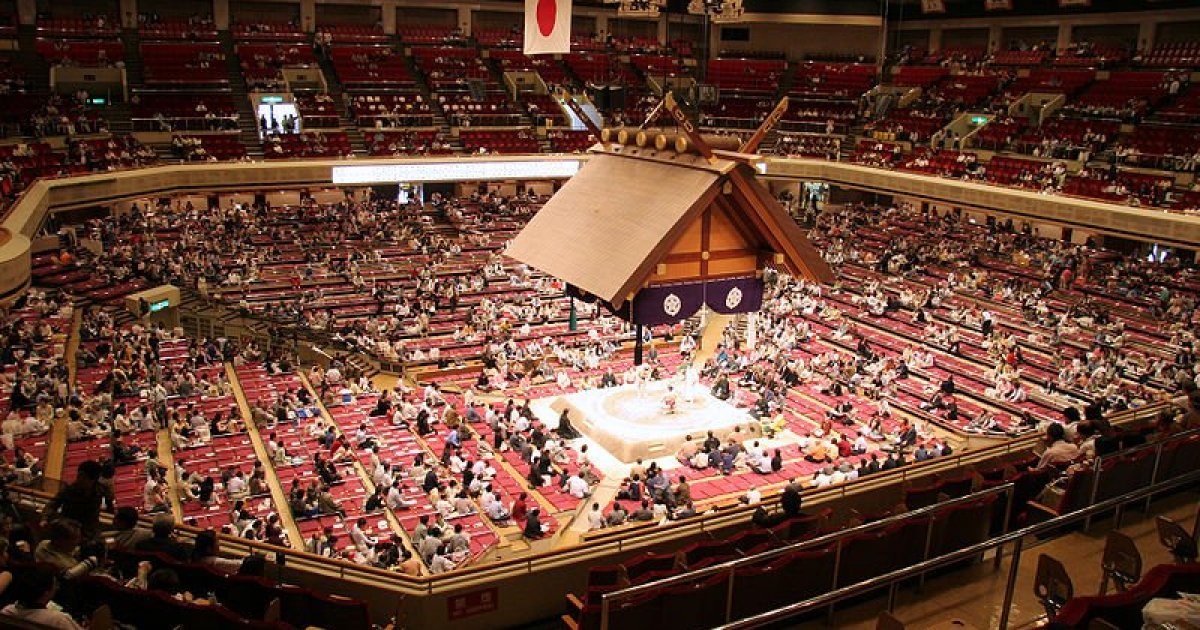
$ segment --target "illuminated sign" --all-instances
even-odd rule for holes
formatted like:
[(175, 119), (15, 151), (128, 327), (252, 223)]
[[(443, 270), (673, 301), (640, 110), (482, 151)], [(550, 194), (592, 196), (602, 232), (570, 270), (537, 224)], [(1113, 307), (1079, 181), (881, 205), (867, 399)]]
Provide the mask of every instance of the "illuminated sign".
[(274, 103), (283, 103), (284, 101), (283, 96), (273, 95), (269, 95), (267, 96), (263, 96), (260, 98), (260, 102), (265, 104)]
[(977, 126), (984, 125), (990, 121), (990, 117), (979, 115), (971, 116), (970, 120), (971, 124)]
[(415, 182), (482, 181), (541, 179), (563, 179), (571, 177), (578, 172), (580, 165), (578, 160), (500, 161), (482, 161), (461, 160), (448, 162), (338, 166), (332, 167), (332, 183), (337, 184), (357, 184)]
[(150, 313), (161, 311), (169, 307), (170, 305), (170, 299), (165, 299), (150, 303)]

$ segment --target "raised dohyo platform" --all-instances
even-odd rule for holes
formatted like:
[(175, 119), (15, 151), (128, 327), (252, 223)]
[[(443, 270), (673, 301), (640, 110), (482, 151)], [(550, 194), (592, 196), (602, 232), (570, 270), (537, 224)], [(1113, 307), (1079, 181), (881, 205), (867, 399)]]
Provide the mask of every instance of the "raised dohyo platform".
[[(643, 386), (631, 385), (584, 391), (556, 397), (550, 406), (556, 413), (569, 408), (569, 417), (573, 427), (596, 442), (619, 460), (629, 463), (639, 458), (651, 459), (671, 454), (678, 450), (687, 436), (702, 437), (709, 431), (722, 438), (740, 426), (745, 430), (752, 420), (747, 412), (713, 396), (701, 385), (692, 385), (689, 391), (681, 391), (685, 386), (665, 381), (654, 381)], [(667, 412), (668, 387), (673, 385), (676, 402), (674, 413)]]

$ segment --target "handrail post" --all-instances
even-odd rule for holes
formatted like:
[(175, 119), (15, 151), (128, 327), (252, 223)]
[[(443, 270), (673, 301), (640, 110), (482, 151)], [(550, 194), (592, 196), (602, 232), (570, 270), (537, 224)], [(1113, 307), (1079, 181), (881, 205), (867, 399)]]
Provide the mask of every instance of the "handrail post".
[[(1095, 504), (1102, 472), (1102, 457), (1097, 457), (1093, 464), (1093, 478), (1091, 491), (1088, 503), (1089, 507)], [(1092, 518), (1090, 514), (1084, 519), (1083, 532), (1089, 532)]]
[[(1162, 459), (1162, 453), (1165, 442), (1160, 442), (1156, 445), (1155, 454), (1155, 460), (1149, 483), (1151, 487), (1158, 481), (1159, 475), (1159, 470)], [(1147, 496), (1144, 504), (1143, 513), (1149, 513), (1154, 493), (1150, 492)]]
[(727, 594), (725, 616), (725, 623), (727, 624), (731, 622), (733, 618), (733, 611), (732, 611), (734, 596), (734, 583), (736, 572), (735, 565), (731, 565), (729, 568), (729, 574), (727, 588)]
[[(842, 556), (844, 538), (839, 538), (836, 542), (835, 558), (830, 589), (832, 591), (838, 588)], [(832, 626), (835, 609), (835, 604), (831, 602), (827, 609), (826, 622), (826, 626)], [(1198, 523), (1200, 523), (1200, 516), (1198, 516)]]
[(1003, 599), (998, 626), (998, 630), (1007, 630), (1016, 583), (1020, 559), (1022, 553), (1024, 538), (1017, 538), (1014, 542), (1010, 567)]
[[(1006, 506), (1003, 518), (1002, 527), (1000, 534), (1003, 535), (1009, 533), (1009, 531), (1014, 503), (1015, 487), (1010, 486), (1006, 492)], [(1001, 543), (995, 547), (993, 565), (994, 569), (999, 569), (1000, 567), (1003, 555), (1003, 544)]]
[(609, 626), (610, 609), (609, 594), (604, 594), (601, 598), (600, 630), (608, 630)]
[[(936, 515), (931, 515), (928, 521), (922, 560), (929, 560), (931, 551), (934, 525), (936, 520)], [(917, 592), (920, 592), (924, 585), (926, 574), (922, 572), (918, 578)], [(895, 595), (893, 586), (892, 592), (889, 595), (889, 612), (892, 610), (891, 605)]]

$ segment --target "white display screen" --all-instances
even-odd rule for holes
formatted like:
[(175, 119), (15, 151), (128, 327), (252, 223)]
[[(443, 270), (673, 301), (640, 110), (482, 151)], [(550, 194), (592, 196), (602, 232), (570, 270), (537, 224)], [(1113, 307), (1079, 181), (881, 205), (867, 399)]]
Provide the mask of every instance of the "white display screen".
[(344, 166), (332, 167), (332, 183), (337, 184), (363, 184), (409, 182), (488, 181), (534, 179), (554, 179), (569, 178), (578, 172), (580, 162), (575, 160), (513, 161), (481, 161), (462, 160), (458, 161)]

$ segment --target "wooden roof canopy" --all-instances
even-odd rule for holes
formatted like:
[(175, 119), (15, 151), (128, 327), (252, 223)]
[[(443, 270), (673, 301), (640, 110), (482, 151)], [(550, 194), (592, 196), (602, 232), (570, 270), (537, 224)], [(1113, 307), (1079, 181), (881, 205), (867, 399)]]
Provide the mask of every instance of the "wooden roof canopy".
[[(698, 135), (669, 93), (662, 104), (679, 125), (679, 132), (653, 129), (604, 129), (589, 161), (541, 208), (505, 251), (512, 258), (559, 279), (618, 308), (644, 288), (675, 283), (705, 281), (761, 275), (763, 267), (772, 265), (796, 276), (824, 283), (832, 283), (832, 273), (797, 225), (756, 176), (753, 150), (771, 122), (770, 118), (748, 144), (737, 148), (736, 139)], [(777, 114), (786, 110), (786, 102), (781, 102)]]

